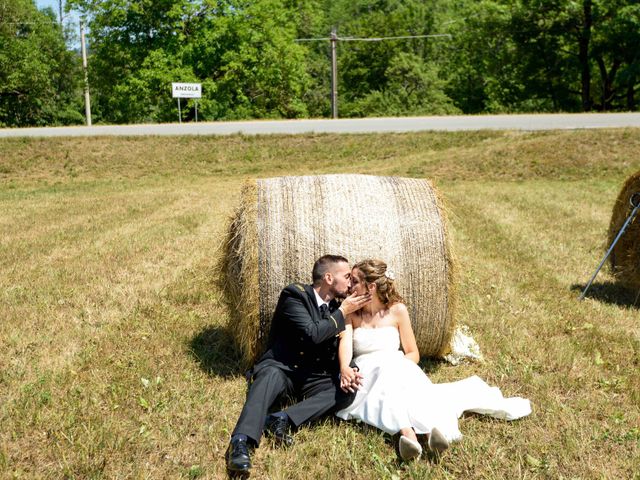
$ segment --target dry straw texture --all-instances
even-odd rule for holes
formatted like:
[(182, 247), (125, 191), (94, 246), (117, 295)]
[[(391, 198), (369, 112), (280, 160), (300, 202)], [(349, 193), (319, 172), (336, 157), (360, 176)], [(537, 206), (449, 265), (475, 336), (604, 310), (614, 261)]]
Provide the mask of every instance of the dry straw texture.
[(226, 283), (232, 309), (231, 330), (247, 363), (254, 361), (264, 347), (274, 309), (281, 289), (294, 281), (309, 283), (314, 259), (326, 253), (343, 255), (353, 262), (371, 257), (384, 259), (396, 274), (396, 281), (409, 309), (418, 345), (423, 356), (441, 356), (447, 353), (454, 325), (453, 312), (453, 262), (441, 203), (433, 187), (427, 180), (359, 175), (320, 175), (322, 176), (281, 177), (254, 181), (245, 186), (239, 207), (231, 223), (226, 261)]
[(258, 233), (256, 217), (257, 199), (257, 190), (255, 182), (247, 182), (243, 187), (241, 194), (241, 200), (229, 225), (222, 263), (221, 275), (223, 288), (227, 295), (226, 299), (230, 310), (230, 330), (247, 364), (255, 357), (256, 352), (263, 347), (258, 343), (260, 339), (257, 326), (261, 324), (258, 307), (260, 300), (259, 289), (255, 286), (259, 285), (258, 262)]
[[(640, 215), (638, 213), (616, 245), (610, 257), (612, 269), (615, 276), (621, 284), (634, 291), (640, 291)], [(627, 179), (620, 192), (614, 205), (608, 235), (608, 246), (612, 243), (633, 209), (630, 200), (635, 193), (640, 193), (640, 170)]]

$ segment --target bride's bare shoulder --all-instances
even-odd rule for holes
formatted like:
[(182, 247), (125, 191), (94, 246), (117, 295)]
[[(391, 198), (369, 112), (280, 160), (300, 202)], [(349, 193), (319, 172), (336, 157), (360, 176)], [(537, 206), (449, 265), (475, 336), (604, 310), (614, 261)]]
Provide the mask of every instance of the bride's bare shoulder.
[(389, 307), (389, 311), (393, 314), (398, 314), (409, 313), (405, 304), (401, 302), (399, 302), (394, 304)]

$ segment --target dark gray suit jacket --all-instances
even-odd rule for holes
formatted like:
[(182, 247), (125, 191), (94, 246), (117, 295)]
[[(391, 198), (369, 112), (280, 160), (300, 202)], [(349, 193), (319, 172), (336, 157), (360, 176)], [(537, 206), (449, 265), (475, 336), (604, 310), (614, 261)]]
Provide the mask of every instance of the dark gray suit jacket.
[(254, 368), (254, 373), (265, 365), (276, 365), (286, 370), (313, 373), (337, 373), (339, 369), (337, 350), (339, 333), (345, 329), (345, 321), (336, 301), (330, 303), (329, 312), (323, 316), (319, 310), (312, 286), (293, 283), (282, 290), (273, 316), (267, 349)]

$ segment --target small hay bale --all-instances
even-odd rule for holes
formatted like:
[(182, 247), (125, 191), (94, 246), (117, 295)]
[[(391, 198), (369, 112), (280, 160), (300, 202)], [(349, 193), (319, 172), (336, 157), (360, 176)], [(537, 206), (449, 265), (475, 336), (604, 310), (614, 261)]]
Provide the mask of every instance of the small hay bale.
[(281, 288), (295, 281), (311, 283), (311, 267), (317, 258), (326, 253), (342, 255), (354, 262), (368, 258), (382, 258), (396, 274), (396, 282), (409, 310), (418, 346), (423, 356), (440, 357), (448, 353), (451, 336), (455, 326), (453, 315), (454, 299), (453, 284), (454, 264), (441, 203), (433, 187), (427, 180), (342, 174), (332, 175), (271, 178), (248, 182), (243, 189), (239, 206), (230, 224), (223, 268), (231, 309), (230, 329), (247, 364), (254, 362), (264, 349), (273, 313)]
[[(613, 274), (620, 284), (633, 291), (640, 291), (640, 212), (629, 225), (611, 253), (610, 260)], [(608, 241), (607, 248), (612, 244), (633, 209), (630, 200), (635, 193), (640, 193), (640, 170), (627, 179), (620, 192), (614, 205), (608, 233)]]

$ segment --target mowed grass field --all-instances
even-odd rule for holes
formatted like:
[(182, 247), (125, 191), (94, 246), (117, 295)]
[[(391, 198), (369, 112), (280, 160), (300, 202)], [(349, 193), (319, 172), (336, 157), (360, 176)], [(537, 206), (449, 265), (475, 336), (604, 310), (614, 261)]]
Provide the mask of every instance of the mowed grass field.
[(502, 388), (505, 395), (531, 398), (534, 412), (529, 418), (509, 423), (469, 414), (460, 420), (463, 437), (437, 462), (429, 458), (407, 465), (399, 464), (386, 437), (374, 429), (329, 419), (296, 432), (294, 447), (281, 451), (265, 441), (255, 454), (252, 478), (295, 479), (421, 478), (444, 479), (625, 479), (640, 478), (640, 312), (635, 293), (619, 289), (606, 270), (600, 274), (589, 298), (581, 303), (576, 298), (603, 255), (612, 205), (626, 177), (640, 168), (640, 130), (540, 132), (489, 132), (346, 135), (52, 139), (0, 140), (0, 478), (146, 479), (226, 477), (224, 452), (244, 399), (246, 381), (229, 333), (228, 312), (216, 273), (227, 220), (237, 203), (242, 182), (247, 178), (347, 172), (432, 178), (447, 205), (451, 234), (458, 261), (458, 323), (468, 325), (484, 354), (484, 362), (456, 366), (427, 360), (423, 367), (435, 382), (453, 381), (475, 374)]

